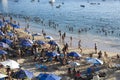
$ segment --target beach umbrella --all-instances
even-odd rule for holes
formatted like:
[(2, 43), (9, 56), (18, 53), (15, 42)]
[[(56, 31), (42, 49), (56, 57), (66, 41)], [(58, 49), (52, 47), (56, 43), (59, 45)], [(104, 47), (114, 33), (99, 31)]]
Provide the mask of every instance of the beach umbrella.
[(0, 62), (0, 64), (1, 64), (5, 67), (9, 66), (12, 70), (13, 69), (19, 68), (19, 63), (15, 62), (17, 61), (11, 60), (10, 59), (2, 62)]
[(3, 42), (0, 42), (0, 47), (5, 48), (9, 48), (9, 45)]
[(25, 39), (23, 40), (22, 40), (20, 45), (23, 47), (32, 47), (33, 41), (29, 39)]
[(61, 77), (58, 76), (54, 74), (44, 74), (43, 73), (39, 74), (36, 78), (38, 79), (36, 80), (61, 80)]
[(34, 73), (27, 70), (21, 70), (17, 72), (16, 73), (16, 78), (18, 79), (22, 79), (27, 78), (32, 79), (34, 75), (32, 74)]
[(86, 59), (88, 63), (97, 64), (103, 64), (103, 61), (99, 59), (95, 58), (86, 58)]
[(47, 43), (51, 45), (56, 45), (57, 47), (57, 43), (55, 41), (51, 40)]
[(45, 36), (45, 38), (50, 40), (54, 40), (55, 39), (51, 36)]
[(7, 54), (7, 52), (3, 50), (0, 50), (0, 55), (3, 54)]
[(46, 56), (52, 57), (59, 56), (59, 54), (55, 52), (48, 52), (47, 51)]
[(82, 55), (76, 52), (71, 52), (67, 54), (69, 55), (67, 56), (77, 57), (81, 57)]
[(77, 62), (70, 62), (70, 65), (74, 67), (79, 66), (81, 65)]
[(39, 33), (34, 33), (36, 34), (32, 34), (32, 36), (41, 36), (41, 34)]
[(12, 40), (4, 38), (5, 39), (0, 40), (3, 42), (9, 44), (7, 45), (11, 45), (12, 41)]
[(20, 28), (20, 26), (15, 24), (11, 24), (12, 27), (16, 28)]
[[(4, 78), (8, 76), (4, 74), (2, 74), (0, 73), (0, 79)], [(5, 79), (3, 79), (3, 80), (4, 80)]]
[(21, 41), (22, 43), (27, 42), (31, 44), (33, 44), (33, 41), (29, 39), (25, 39)]
[(7, 35), (11, 37), (14, 37), (15, 34), (11, 32), (8, 32)]
[(39, 45), (44, 45), (46, 43), (43, 41), (39, 40), (35, 42)]
[(22, 45), (20, 46), (25, 47), (32, 47), (32, 44), (28, 42), (24, 42), (20, 44)]

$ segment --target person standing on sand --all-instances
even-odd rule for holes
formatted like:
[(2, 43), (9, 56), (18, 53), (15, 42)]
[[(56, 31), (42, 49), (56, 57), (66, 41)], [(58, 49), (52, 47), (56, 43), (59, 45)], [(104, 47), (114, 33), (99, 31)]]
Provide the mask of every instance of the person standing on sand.
[(61, 43), (61, 30), (57, 31), (59, 32), (60, 40)]
[(97, 53), (97, 46), (95, 42), (95, 48), (94, 46), (95, 52), (96, 55)]
[(105, 51), (104, 53), (104, 56), (107, 60), (108, 56), (108, 55)]
[(72, 35), (70, 38), (70, 45), (72, 48)]
[(81, 40), (79, 40), (78, 43), (78, 49), (80, 49), (81, 51), (79, 52), (82, 52), (81, 43)]
[(65, 39), (64, 35), (62, 35), (62, 42), (64, 45), (64, 39)]

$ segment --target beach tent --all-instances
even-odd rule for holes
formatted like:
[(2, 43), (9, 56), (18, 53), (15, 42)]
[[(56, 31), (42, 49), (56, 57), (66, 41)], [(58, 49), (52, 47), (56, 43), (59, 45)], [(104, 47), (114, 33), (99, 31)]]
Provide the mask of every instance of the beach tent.
[(0, 42), (0, 47), (5, 48), (9, 48), (9, 45), (3, 42)]
[(7, 52), (3, 50), (0, 50), (0, 55), (5, 54), (7, 54)]
[(69, 55), (67, 56), (76, 57), (81, 57), (82, 55), (76, 52), (71, 52), (67, 54)]
[(76, 62), (70, 62), (70, 64), (73, 68), (74, 67), (80, 66), (80, 63)]
[(51, 40), (47, 43), (51, 45), (56, 45), (57, 46), (58, 45), (55, 41)]
[(27, 70), (21, 70), (15, 73), (15, 78), (20, 79), (29, 78), (27, 79), (32, 79), (34, 77), (33, 72), (31, 72)]
[(86, 60), (88, 63), (97, 64), (103, 64), (103, 61), (99, 59), (95, 58), (88, 58), (90, 57), (86, 58)]
[(4, 38), (5, 39), (0, 40), (3, 42), (9, 45), (13, 44), (12, 43), (12, 40)]
[(44, 74), (43, 73), (39, 74), (36, 78), (38, 79), (36, 80), (61, 80), (61, 77), (58, 76), (54, 74)]
[(51, 36), (45, 36), (45, 39), (53, 40), (55, 39)]
[(47, 51), (46, 56), (53, 57), (59, 56), (59, 54), (55, 52), (48, 52)]
[(2, 62), (0, 62), (0, 64), (1, 64), (5, 67), (9, 66), (12, 70), (13, 69), (19, 68), (19, 63), (15, 62), (17, 61), (11, 60), (10, 59)]
[(7, 75), (3, 74), (0, 73), (0, 80), (4, 80), (5, 77), (7, 77)]
[(36, 41), (35, 42), (39, 45), (44, 45), (46, 43), (44, 41), (38, 40)]

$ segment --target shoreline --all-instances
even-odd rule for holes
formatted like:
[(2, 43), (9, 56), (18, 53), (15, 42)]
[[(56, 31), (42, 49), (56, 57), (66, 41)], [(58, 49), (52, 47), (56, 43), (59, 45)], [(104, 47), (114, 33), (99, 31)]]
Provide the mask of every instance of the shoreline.
[[(78, 34), (74, 34), (70, 33), (72, 34), (66, 32), (67, 36), (66, 37), (65, 42), (68, 42), (69, 45), (70, 41), (70, 38), (72, 35), (73, 39), (72, 43), (74, 43), (72, 47), (73, 47), (77, 48), (78, 44), (78, 41), (81, 40), (82, 40), (81, 44), (83, 49), (87, 49), (86, 48), (90, 49), (94, 49), (94, 43), (98, 43), (98, 48), (99, 52), (100, 50), (104, 52), (105, 51), (111, 54), (111, 53), (115, 54), (113, 53), (119, 54), (120, 51), (119, 48), (117, 49), (118, 46), (117, 45), (116, 43), (115, 45), (111, 39), (114, 39), (116, 40), (119, 38), (115, 38), (111, 36), (110, 38), (108, 35), (108, 39), (110, 39), (110, 40), (107, 41), (107, 38), (104, 36), (100, 37), (102, 36), (98, 36), (94, 35), (88, 33), (79, 35)], [(28, 30), (30, 30), (31, 35), (33, 33), (40, 33), (42, 36), (42, 29), (44, 29), (44, 30), (48, 36), (49, 35), (50, 35), (56, 39), (57, 39), (57, 42), (61, 44), (58, 39), (59, 38), (59, 34), (57, 29), (50, 28), (50, 27), (35, 23), (36, 22), (30, 22), (32, 21), (28, 22), (25, 22), (23, 18), (14, 18), (13, 16), (13, 19), (20, 23), (23, 29), (26, 27), (27, 23), (29, 23), (30, 27)], [(110, 47), (110, 46), (114, 46), (115, 47)], [(37, 27), (40, 26), (40, 28)], [(105, 40), (106, 38), (106, 42)]]

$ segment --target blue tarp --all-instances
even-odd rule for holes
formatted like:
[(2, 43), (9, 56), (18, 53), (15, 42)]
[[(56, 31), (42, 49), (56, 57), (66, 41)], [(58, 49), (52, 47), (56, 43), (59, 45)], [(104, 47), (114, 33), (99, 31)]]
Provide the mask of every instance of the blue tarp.
[(36, 78), (39, 80), (60, 80), (62, 78), (54, 74), (39, 74)]
[(3, 50), (0, 50), (0, 55), (3, 54), (7, 54), (7, 52)]

